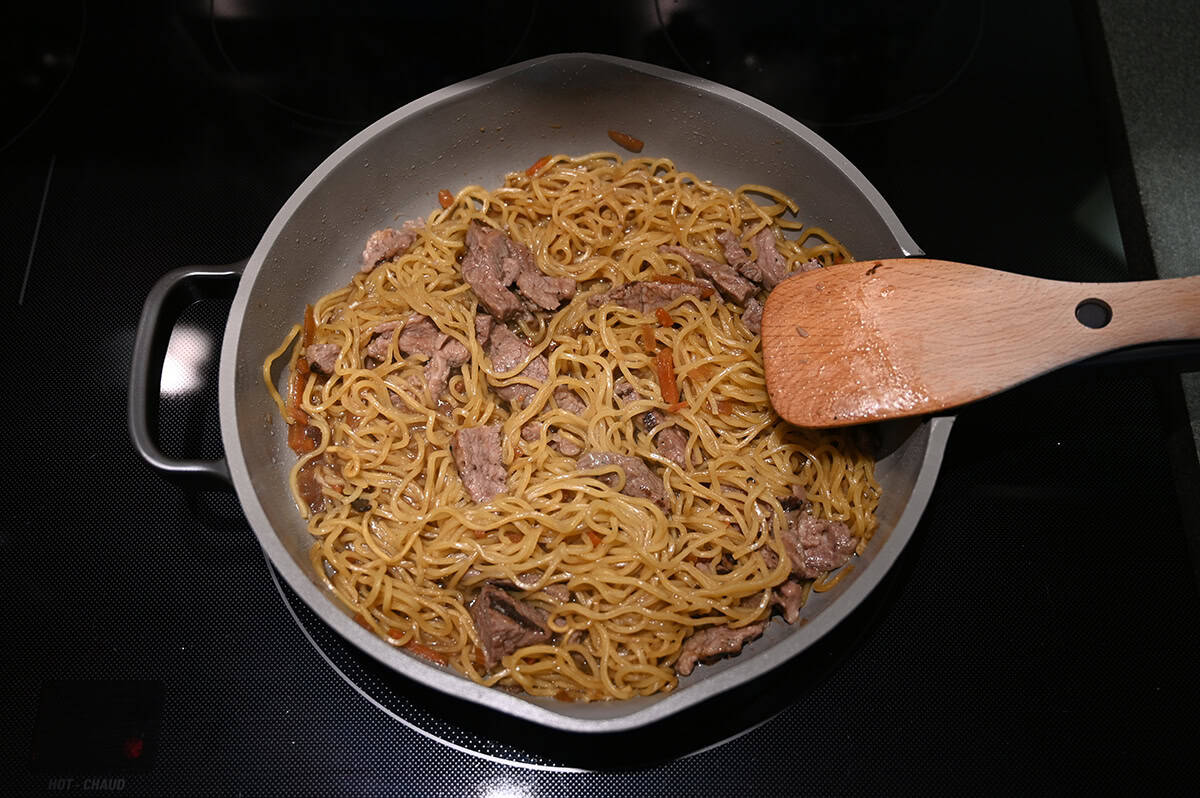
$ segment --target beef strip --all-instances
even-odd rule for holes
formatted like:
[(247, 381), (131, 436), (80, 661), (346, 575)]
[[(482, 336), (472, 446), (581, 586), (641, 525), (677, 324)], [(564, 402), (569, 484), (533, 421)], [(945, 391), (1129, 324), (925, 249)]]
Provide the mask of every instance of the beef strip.
[(656, 451), (682, 468), (687, 468), (689, 464), (686, 449), (689, 439), (689, 435), (687, 431), (677, 426), (668, 426), (661, 429), (653, 438)]
[[(554, 432), (548, 436), (550, 446), (566, 457), (577, 457), (584, 449), (570, 438), (558, 432)], [(526, 423), (519, 432), (523, 440), (530, 441), (537, 440), (541, 434), (542, 422), (535, 420)]]
[[(406, 355), (417, 354), (431, 356), (442, 347), (449, 337), (439, 329), (431, 318), (417, 313), (409, 315), (398, 335), (397, 346), (401, 353)], [(389, 322), (376, 328), (378, 329), (392, 323)]]
[(332, 374), (338, 357), (341, 351), (340, 345), (332, 344), (311, 344), (305, 350), (305, 356), (309, 363), (310, 368), (317, 373), (328, 376)]
[(469, 359), (469, 352), (461, 342), (443, 333), (429, 317), (414, 313), (409, 316), (397, 336), (396, 330), (402, 323), (396, 319), (379, 324), (373, 329), (374, 337), (366, 347), (366, 356), (386, 361), (392, 338), (396, 338), (397, 347), (403, 355), (420, 354), (429, 358), (425, 368), (425, 377), (432, 396), (436, 399), (446, 392), (450, 370), (459, 367)]
[(789, 579), (774, 589), (771, 596), (771, 608), (778, 608), (788, 624), (794, 624), (799, 618), (800, 611), (803, 607), (805, 594), (804, 585), (793, 577), (789, 577)]
[(737, 234), (732, 231), (725, 231), (717, 235), (718, 241), (722, 244), (726, 262), (733, 267), (741, 274), (749, 280), (760, 285), (765, 284), (765, 276), (758, 263), (750, 257), (742, 246)]
[(462, 274), (489, 312), (501, 320), (512, 319), (521, 309), (520, 299), (507, 288), (516, 278), (521, 266), (520, 261), (508, 253), (510, 240), (503, 232), (474, 221), (468, 227), (466, 238), (466, 251), (461, 264)]
[[(503, 325), (494, 325), (489, 337), (486, 351), (492, 360), (493, 372), (509, 372), (528, 357), (534, 349)], [(557, 386), (552, 394), (560, 408), (576, 415), (584, 415), (586, 404), (576, 393), (565, 386)], [(537, 388), (524, 384), (493, 387), (497, 394), (520, 407), (537, 392)], [(542, 384), (549, 376), (548, 359), (543, 355), (537, 355), (518, 374)]]
[(534, 605), (514, 598), (492, 584), (486, 582), (469, 608), (483, 650), (486, 669), (490, 670), (505, 657), (524, 647), (550, 641), (551, 634), (545, 626), (545, 613)]
[(756, 267), (761, 277), (758, 281), (768, 290), (772, 290), (778, 284), (789, 276), (786, 260), (778, 251), (775, 235), (770, 227), (765, 227), (753, 237), (752, 241), (757, 251)]
[(554, 391), (553, 395), (559, 407), (568, 412), (578, 416), (582, 416), (587, 408), (586, 404), (576, 393), (566, 386), (557, 386)]
[(425, 365), (424, 375), (430, 390), (431, 397), (438, 400), (447, 390), (451, 368), (462, 364), (466, 360), (464, 348), (464, 356), (462, 360), (456, 362), (446, 356), (440, 351), (434, 354)]
[(621, 403), (627, 403), (639, 400), (643, 397), (638, 392), (628, 381), (623, 378), (619, 378), (614, 383), (614, 394)]
[(475, 502), (486, 502), (506, 490), (507, 473), (503, 464), (500, 436), (501, 424), (494, 424), (489, 426), (459, 429), (454, 435), (453, 457), (461, 479), (469, 495)]
[(372, 337), (365, 349), (365, 356), (372, 358), (381, 363), (387, 360), (387, 355), (394, 336), (394, 331), (405, 324), (402, 320), (391, 320), (377, 325), (372, 330)]
[[(650, 470), (641, 458), (610, 452), (587, 452), (577, 459), (577, 467), (581, 470), (590, 470), (610, 466), (618, 467), (625, 473), (625, 482), (621, 492), (628, 496), (650, 499), (662, 509), (667, 510), (670, 506), (663, 481)], [(603, 475), (598, 478), (611, 486), (615, 481), (611, 475)]]
[(844, 565), (854, 553), (859, 540), (851, 535), (848, 526), (843, 522), (815, 518), (806, 509), (787, 512), (787, 525), (782, 534), (781, 540), (792, 564), (792, 574), (802, 579), (812, 579)]
[(745, 644), (759, 638), (766, 627), (766, 621), (760, 621), (737, 629), (724, 626), (707, 627), (699, 630), (685, 640), (679, 657), (674, 666), (676, 673), (682, 676), (690, 675), (698, 662), (710, 662), (723, 656), (739, 654)]
[(660, 252), (678, 255), (713, 281), (721, 292), (738, 305), (744, 305), (747, 299), (758, 291), (758, 286), (739, 275), (734, 267), (713, 260), (682, 246), (664, 245), (658, 247)]
[(386, 228), (376, 231), (369, 237), (362, 254), (362, 266), (360, 271), (365, 273), (373, 270), (378, 263), (392, 259), (407, 252), (417, 240), (417, 233), (413, 227), (406, 224), (402, 229)]
[(795, 484), (792, 488), (792, 492), (790, 496), (784, 497), (779, 499), (780, 506), (786, 511), (791, 511), (805, 509), (809, 507), (810, 503), (807, 498), (807, 491), (803, 485)]
[[(574, 296), (576, 291), (576, 283), (573, 279), (548, 276), (533, 265), (531, 252), (528, 266), (522, 264), (522, 268), (516, 278), (517, 290), (541, 308), (548, 310), (556, 310), (562, 302)], [(529, 253), (528, 247), (518, 244), (513, 245), (525, 248), (525, 252)]]
[(812, 258), (800, 264), (795, 271), (797, 273), (805, 272), (821, 268), (823, 267), (819, 259), (815, 258)]
[(742, 318), (743, 323), (747, 330), (756, 335), (761, 335), (761, 329), (762, 317), (764, 306), (756, 297), (751, 297), (747, 302)]
[(741, 244), (737, 234), (731, 230), (726, 230), (717, 235), (717, 239), (722, 245), (726, 262), (755, 282), (759, 282), (758, 278), (746, 273), (746, 269), (753, 266), (753, 262)]
[[(534, 349), (503, 325), (494, 325), (490, 335), (486, 351), (492, 362), (493, 372), (503, 373), (510, 372), (529, 356)], [(536, 393), (537, 387), (519, 383), (495, 388), (497, 395), (520, 406)], [(547, 358), (540, 355), (531, 360), (518, 374), (539, 384), (545, 382), (549, 374)]]
[(493, 317), (485, 314), (477, 314), (474, 323), (477, 340), (481, 347), (486, 347), (489, 340), (494, 321)]
[(551, 443), (561, 454), (567, 457), (575, 457), (583, 452), (583, 448), (573, 440), (560, 433), (556, 433), (552, 438)]
[(662, 307), (666, 307), (682, 296), (693, 296), (704, 298), (715, 292), (713, 284), (707, 280), (699, 279), (691, 282), (677, 282), (641, 281), (629, 283), (602, 293), (593, 295), (588, 300), (590, 306), (597, 307), (610, 304), (619, 305), (633, 309), (644, 314), (649, 314)]
[(573, 279), (548, 276), (539, 269), (528, 246), (515, 241), (501, 230), (490, 228), (474, 220), (468, 228), (466, 239), (467, 250), (462, 262), (462, 274), (489, 312), (504, 321), (514, 317), (522, 308), (519, 298), (509, 288), (515, 281), (519, 292), (538, 307), (548, 310), (557, 309), (562, 301), (575, 296), (576, 284)]
[[(652, 438), (657, 452), (683, 468), (687, 468), (689, 464), (686, 451), (689, 435), (687, 431), (677, 426), (667, 426), (660, 429)], [(631, 384), (622, 377), (614, 383), (614, 392), (619, 404), (629, 403), (643, 398)], [(662, 425), (660, 411), (649, 410), (634, 417), (635, 423), (645, 432), (649, 434)]]

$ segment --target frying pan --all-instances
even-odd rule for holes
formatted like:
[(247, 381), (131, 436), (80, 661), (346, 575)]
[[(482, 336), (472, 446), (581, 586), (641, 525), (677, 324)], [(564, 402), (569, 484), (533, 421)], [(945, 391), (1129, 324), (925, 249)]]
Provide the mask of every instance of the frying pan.
[[(947, 416), (890, 423), (877, 429), (882, 456), (876, 471), (882, 490), (877, 533), (855, 567), (829, 592), (813, 595), (798, 625), (771, 622), (765, 635), (737, 656), (699, 669), (670, 693), (621, 701), (576, 703), (509, 694), (488, 688), (397, 649), (356, 624), (347, 609), (320, 584), (309, 563), (310, 537), (288, 490), (288, 471), (296, 457), (287, 447), (284, 426), (262, 380), (261, 363), (302, 315), (305, 304), (349, 281), (364, 241), (373, 230), (430, 212), (439, 190), (471, 184), (499, 186), (505, 173), (523, 168), (547, 153), (581, 154), (614, 148), (605, 131), (622, 130), (647, 141), (643, 155), (669, 157), (681, 168), (729, 188), (748, 183), (769, 184), (796, 199), (802, 221), (832, 230), (857, 257), (888, 258), (922, 254), (883, 199), (858, 170), (820, 137), (788, 116), (738, 91), (678, 72), (613, 57), (569, 53), (535, 59), (450, 86), (404, 106), (363, 130), (326, 159), (300, 186), (277, 214), (243, 269), (183, 268), (165, 275), (148, 295), (136, 342), (130, 388), (130, 427), (135, 446), (146, 461), (170, 477), (233, 486), (250, 523), (276, 570), (321, 619), (361, 651), (407, 677), (463, 699), (550, 727), (581, 732), (614, 732), (646, 725), (761, 675), (807, 648), (851, 612), (883, 577), (910, 538), (933, 487), (953, 419)], [(179, 461), (164, 457), (154, 441), (151, 416), (172, 310), (193, 297), (237, 285), (220, 355), (219, 396), (224, 462)], [(282, 366), (273, 376), (282, 388)]]

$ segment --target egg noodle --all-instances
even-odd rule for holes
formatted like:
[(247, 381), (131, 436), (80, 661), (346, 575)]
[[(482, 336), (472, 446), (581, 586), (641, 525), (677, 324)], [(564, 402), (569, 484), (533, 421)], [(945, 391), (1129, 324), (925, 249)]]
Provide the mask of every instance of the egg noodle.
[[(659, 244), (678, 244), (720, 260), (719, 233), (733, 229), (746, 240), (769, 224), (781, 233), (778, 246), (790, 269), (815, 256), (827, 265), (849, 255), (828, 233), (784, 218), (798, 211), (790, 199), (767, 187), (749, 184), (731, 192), (676, 169), (672, 161), (597, 153), (577, 158), (556, 155), (532, 174), (512, 173), (495, 191), (470, 185), (425, 220), (411, 249), (316, 301), (307, 333), (298, 324), (264, 365), (264, 377), (286, 421), (311, 439), (291, 472), (291, 489), (313, 537), (311, 563), (328, 587), (367, 626), (391, 644), (450, 667), (483, 684), (570, 700), (618, 699), (673, 689), (678, 682), (672, 666), (689, 634), (712, 625), (742, 627), (769, 616), (771, 590), (789, 577), (788, 559), (779, 541), (785, 510), (779, 503), (801, 486), (816, 517), (845, 521), (863, 549), (872, 534), (878, 494), (871, 458), (858, 449), (854, 432), (803, 430), (782, 422), (768, 404), (759, 337), (745, 328), (740, 309), (718, 295), (680, 297), (665, 308), (670, 320), (614, 304), (592, 307), (587, 297), (633, 280), (696, 278), (685, 259), (660, 253)], [(458, 267), (470, 221), (482, 220), (530, 247), (542, 272), (578, 281), (577, 295), (559, 310), (526, 313), (509, 326), (548, 359), (549, 379), (542, 385), (512, 372), (496, 374), (476, 335), (477, 299)], [(421, 356), (368, 360), (364, 353), (375, 326), (416, 312), (427, 316), (471, 353), (441, 398), (429, 396)], [(521, 648), (487, 671), (469, 603), (489, 580), (546, 611), (551, 642)], [(456, 429), (500, 423), (507, 489), (483, 505), (472, 500), (461, 482), (450, 447)], [(663, 480), (670, 508), (621, 493), (622, 480), (583, 470), (559, 451), (565, 440), (584, 450), (639, 456)], [(650, 409), (688, 433), (686, 468), (661, 455), (633, 418)], [(333, 374), (322, 378), (303, 363), (303, 343), (335, 343), (341, 349)], [(668, 411), (656, 366), (656, 352), (669, 349), (680, 401)], [(279, 396), (269, 376), (272, 363), (290, 350), (290, 397)], [(518, 409), (489, 387), (524, 382), (539, 391)], [(552, 393), (566, 385), (587, 404), (582, 416), (559, 408)], [(623, 377), (643, 398), (625, 404), (614, 397), (614, 384)], [(534, 418), (543, 423), (537, 440), (523, 440), (519, 430)]]

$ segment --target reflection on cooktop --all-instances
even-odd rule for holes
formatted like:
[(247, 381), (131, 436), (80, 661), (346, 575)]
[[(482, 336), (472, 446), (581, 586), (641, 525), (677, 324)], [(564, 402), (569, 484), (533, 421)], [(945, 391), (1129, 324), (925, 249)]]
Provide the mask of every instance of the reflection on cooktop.
[(48, 0), (37, 4), (9, 5), (0, 13), (0, 94), (4, 99), (4, 113), (0, 115), (0, 151), (4, 150), (36, 123), (59, 95), (77, 63), (87, 24), (86, 4), (80, 0)]
[(851, 0), (826, 7), (755, 0), (732, 3), (721, 0), (657, 0), (656, 8), (669, 45), (689, 71), (735, 87), (780, 108), (810, 124), (824, 126), (859, 124), (886, 120), (920, 107), (948, 89), (960, 77), (976, 51), (983, 33), (984, 16), (982, 0), (954, 3), (929, 0), (895, 3)]
[(536, 0), (467, 0), (452, 4), (341, 2), (266, 0), (247, 2), (214, 0), (185, 4), (184, 23), (198, 47), (209, 55), (212, 66), (238, 89), (251, 92), (282, 109), (312, 121), (362, 126), (427, 92), (510, 63), (527, 34), (536, 8)]

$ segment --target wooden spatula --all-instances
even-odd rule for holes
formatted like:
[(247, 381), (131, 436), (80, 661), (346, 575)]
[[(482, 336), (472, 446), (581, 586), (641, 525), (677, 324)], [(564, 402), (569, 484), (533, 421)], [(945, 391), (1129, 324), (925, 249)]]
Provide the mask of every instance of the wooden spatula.
[(785, 420), (806, 427), (833, 427), (939, 411), (988, 396), (1075, 361), (1110, 350), (1143, 343), (1200, 338), (1200, 276), (1142, 282), (1080, 283), (1045, 280), (953, 262), (914, 258), (852, 262), (802, 273), (780, 283), (768, 297), (761, 324), (767, 386), (771, 402)]

